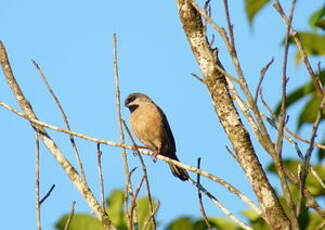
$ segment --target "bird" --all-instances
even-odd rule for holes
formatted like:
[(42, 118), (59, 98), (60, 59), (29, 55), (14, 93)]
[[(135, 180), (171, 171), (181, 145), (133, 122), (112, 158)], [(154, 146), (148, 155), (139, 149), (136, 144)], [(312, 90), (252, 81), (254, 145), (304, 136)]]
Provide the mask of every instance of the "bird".
[[(178, 157), (176, 155), (176, 147), (174, 138), (169, 124), (166, 116), (162, 109), (152, 100), (146, 95), (141, 93), (131, 93), (125, 100), (125, 107), (129, 108), (130, 114), (130, 123), (133, 131), (139, 140), (148, 148), (153, 151), (154, 161), (158, 154), (171, 158), (171, 159), (179, 161)], [(180, 180), (185, 181), (189, 179), (188, 171), (171, 163), (168, 163), (171, 170), (172, 174), (180, 179)]]

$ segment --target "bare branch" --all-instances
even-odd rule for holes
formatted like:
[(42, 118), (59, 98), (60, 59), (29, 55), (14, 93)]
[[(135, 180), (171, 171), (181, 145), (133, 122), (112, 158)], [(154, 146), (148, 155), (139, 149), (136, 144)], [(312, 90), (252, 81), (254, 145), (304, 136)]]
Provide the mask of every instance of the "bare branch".
[(158, 211), (160, 207), (160, 202), (159, 199), (155, 208), (154, 212), (151, 213), (151, 214), (145, 223), (144, 228), (142, 229), (146, 230), (150, 225), (150, 223), (152, 219), (156, 214)]
[[(123, 119), (122, 121), (124, 126), (135, 148), (132, 149), (138, 153), (137, 155), (139, 158), (142, 168), (144, 175), (144, 177), (146, 184), (147, 193), (149, 202), (149, 206), (151, 213), (154, 213), (154, 204), (153, 199), (151, 193), (150, 185), (148, 177), (147, 168), (144, 161), (142, 156), (140, 153), (138, 146), (137, 146), (133, 137), (125, 121)], [(153, 228), (156, 229), (157, 227), (156, 221), (154, 215), (152, 218), (153, 224)]]
[[(200, 210), (202, 216), (206, 224), (208, 229), (210, 230), (211, 229), (211, 225), (210, 224), (204, 208), (204, 205), (203, 204), (201, 191), (198, 186), (197, 190), (198, 194), (198, 198)], [(202, 158), (198, 158), (197, 164), (197, 168), (200, 169), (201, 159)], [(197, 183), (200, 187), (200, 174), (197, 174)]]
[[(105, 229), (110, 230), (114, 230), (117, 229), (113, 226), (111, 221), (102, 208), (101, 208), (92, 192), (83, 178), (81, 177), (73, 166), (59, 149), (55, 142), (51, 138), (43, 127), (35, 124), (36, 123), (31, 123), (32, 127), (39, 133), (39, 137), (47, 148), (52, 154), (55, 158), (60, 166), (64, 169), (67, 175), (79, 191), (97, 217), (101, 222)], [(8, 83), (20, 106), (25, 112), (24, 116), (30, 119), (37, 120), (38, 119), (31, 106), (27, 99), (26, 99), (15, 78), (12, 71), (5, 48), (2, 42), (0, 42), (0, 61), (3, 71)]]
[(264, 79), (264, 77), (268, 69), (274, 61), (274, 58), (272, 58), (271, 61), (269, 61), (265, 67), (263, 67), (260, 73), (260, 77), (257, 87), (255, 95), (255, 103), (257, 103), (259, 93), (262, 83)]
[(72, 204), (71, 210), (68, 218), (65, 225), (64, 230), (68, 230), (71, 222), (74, 215), (74, 212), (76, 201), (73, 201)]
[(53, 184), (50, 188), (49, 190), (45, 195), (40, 201), (40, 205), (50, 196), (55, 187), (55, 184)]
[[(291, 34), (296, 44), (301, 57), (303, 58), (303, 61), (310, 76), (312, 81), (314, 82), (314, 85), (318, 96), (321, 98), (325, 95), (324, 90), (321, 82), (319, 78), (317, 78), (312, 68), (307, 55), (303, 46), (300, 40), (299, 35), (294, 29), (291, 25)], [(288, 25), (290, 24), (290, 20), (289, 20), (284, 12), (282, 7), (279, 1), (277, 0), (273, 5), (273, 6), (278, 12), (282, 18), (284, 22)]]
[[(113, 65), (114, 69), (115, 89), (116, 107), (116, 111), (118, 119), (119, 135), (120, 141), (123, 145), (125, 142), (125, 136), (123, 130), (122, 118), (121, 111), (121, 104), (120, 87), (119, 74), (118, 63), (118, 59), (117, 38), (116, 34), (113, 34), (113, 52), (114, 60)], [(129, 196), (130, 194), (132, 200), (133, 194), (132, 181), (130, 180), (129, 173), (129, 169), (128, 160), (126, 152), (124, 148), (121, 148), (121, 155), (122, 157), (124, 170), (125, 178), (127, 181), (126, 191), (125, 204), (125, 210), (128, 210), (128, 204)], [(134, 214), (135, 219), (137, 219), (137, 215), (136, 210)]]
[(202, 83), (205, 84), (204, 79), (203, 79), (196, 74), (195, 73), (191, 73), (192, 76)]
[(310, 165), (310, 161), (314, 147), (313, 144), (317, 135), (317, 131), (322, 117), (323, 115), (323, 111), (325, 107), (325, 94), (320, 105), (320, 109), (319, 110), (315, 121), (313, 124), (312, 130), (312, 134), (310, 140), (310, 144), (306, 152), (301, 172), (299, 176), (300, 180), (299, 195), (297, 207), (296, 211), (296, 215), (300, 217), (302, 206), (302, 204), (304, 200), (304, 195), (303, 191), (304, 191), (306, 179), (309, 171)]
[(221, 211), (237, 224), (241, 227), (246, 230), (253, 230), (253, 228), (252, 228), (241, 221), (236, 217), (226, 208), (222, 205), (220, 201), (209, 192), (201, 185), (195, 182), (193, 179), (189, 178), (189, 181), (201, 191), (217, 206), (219, 207)]
[(98, 167), (99, 179), (100, 189), (101, 199), (102, 207), (104, 210), (104, 212), (106, 212), (105, 208), (104, 185), (104, 179), (102, 169), (102, 152), (100, 148), (100, 143), (97, 143), (97, 161)]
[[(59, 109), (62, 115), (64, 123), (65, 123), (67, 129), (71, 131), (71, 127), (69, 123), (68, 118), (59, 100), (54, 91), (51, 87), (50, 85), (37, 62), (34, 60), (32, 60), (32, 62), (36, 68), (40, 75), (47, 88), (55, 102)], [(83, 166), (77, 146), (75, 141), (73, 135), (70, 135), (70, 140), (72, 147), (73, 151), (74, 151), (77, 162), (80, 169), (81, 174), (83, 178), (86, 182), (87, 183), (85, 171), (83, 167)]]
[(35, 133), (35, 144), (36, 158), (35, 177), (35, 184), (36, 202), (36, 209), (37, 225), (37, 229), (40, 230), (42, 229), (41, 221), (41, 217), (40, 206), (41, 205), (40, 200), (40, 154), (39, 141), (37, 133)]
[(226, 36), (226, 32), (215, 24), (211, 18), (207, 16), (205, 12), (201, 10), (193, 0), (177, 0), (178, 11), (181, 22), (188, 41), (204, 78), (212, 100), (215, 111), (237, 155), (237, 158), (249, 181), (258, 199), (264, 214), (263, 218), (272, 226), (279, 229), (288, 229), (290, 226), (290, 222), (285, 213), (273, 188), (268, 180), (264, 170), (261, 166), (251, 141), (250, 136), (247, 130), (244, 126), (237, 110), (233, 103), (233, 99), (230, 93), (229, 87), (225, 76), (218, 70), (216, 66), (222, 67), (219, 59), (210, 46), (205, 35), (201, 16), (209, 22), (221, 35), (221, 37), (224, 41), (233, 61), (238, 76), (240, 80), (240, 85), (252, 107), (262, 134), (262, 146), (274, 155), (274, 147), (262, 120), (257, 106), (249, 90), (239, 63), (238, 57), (232, 49), (234, 49)]
[(292, 20), (294, 15), (294, 11), (296, 4), (296, 0), (292, 0), (291, 9), (290, 11), (289, 22), (287, 29), (284, 49), (284, 53), (282, 73), (282, 95), (281, 104), (280, 117), (279, 124), (277, 129), (278, 133), (277, 139), (275, 144), (276, 154), (274, 160), (275, 166), (280, 179), (282, 189), (286, 202), (288, 206), (288, 215), (290, 219), (293, 229), (299, 229), (299, 225), (294, 210), (294, 206), (292, 198), (286, 178), (283, 165), (282, 154), (284, 135), (284, 129), (286, 121), (287, 115), (286, 111), (287, 103), (286, 89), (288, 80), (287, 73), (288, 52), (289, 48), (289, 36), (291, 28)]
[[(129, 208), (128, 204), (129, 200), (129, 196), (127, 195), (126, 194), (125, 201), (125, 211), (128, 222), (128, 226), (130, 230), (131, 230), (137, 226), (138, 222), (136, 214), (137, 214), (136, 211), (133, 213), (133, 216), (135, 217), (131, 218), (131, 210), (129, 214)], [(137, 168), (136, 167), (132, 169), (131, 170), (128, 175), (126, 186), (125, 189), (127, 193), (128, 191), (128, 187), (131, 180), (132, 175)], [(132, 190), (131, 197), (131, 202), (134, 196), (133, 191)]]
[[(142, 154), (148, 155), (152, 155), (152, 152), (143, 148), (127, 145), (104, 140), (92, 137), (72, 131), (71, 131), (47, 124), (34, 119), (29, 119), (25, 114), (21, 113), (13, 108), (2, 102), (0, 102), (0, 106), (2, 106), (12, 112), (26, 119), (35, 124), (55, 130), (73, 135), (84, 139), (98, 143), (104, 144), (112, 146), (119, 147), (135, 151), (139, 151)], [(174, 164), (180, 167), (199, 174), (212, 180), (226, 187), (229, 191), (237, 196), (257, 213), (260, 214), (262, 213), (260, 208), (259, 208), (246, 196), (233, 186), (224, 180), (213, 175), (207, 172), (185, 164), (178, 161), (173, 160), (167, 157), (158, 154), (157, 158), (166, 162)]]
[[(136, 203), (138, 195), (142, 186), (144, 181), (145, 181), (145, 175), (144, 175), (141, 180), (137, 188), (136, 188), (134, 196), (132, 197), (130, 211), (131, 209), (130, 213), (130, 217), (132, 225), (134, 222), (134, 229), (138, 229), (136, 227), (138, 223), (133, 221), (134, 213), (136, 209), (136, 205), (137, 205)], [(130, 226), (132, 226), (131, 229), (133, 229), (133, 225)]]

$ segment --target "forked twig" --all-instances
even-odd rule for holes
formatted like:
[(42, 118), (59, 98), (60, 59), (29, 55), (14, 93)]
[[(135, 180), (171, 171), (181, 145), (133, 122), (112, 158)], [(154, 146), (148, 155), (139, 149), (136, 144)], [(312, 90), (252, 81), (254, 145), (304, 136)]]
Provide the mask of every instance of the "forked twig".
[(252, 228), (240, 220), (231, 213), (228, 209), (224, 207), (218, 199), (209, 192), (201, 185), (195, 182), (193, 179), (189, 178), (189, 181), (196, 187), (206, 195), (215, 205), (219, 207), (221, 211), (225, 214), (232, 220), (242, 228), (246, 230), (253, 230), (253, 228)]
[[(210, 224), (207, 216), (205, 211), (202, 199), (202, 195), (201, 191), (198, 186), (197, 188), (198, 196), (199, 205), (200, 209), (200, 211), (204, 220), (206, 224), (208, 229), (211, 229), (211, 225)], [(200, 169), (201, 159), (202, 158), (198, 158), (197, 164), (197, 168)], [(197, 174), (197, 184), (200, 185), (200, 174)]]
[(257, 103), (259, 92), (263, 81), (266, 73), (268, 69), (274, 61), (274, 58), (272, 58), (271, 61), (268, 62), (265, 67), (263, 67), (260, 73), (260, 77), (257, 87), (255, 95), (255, 103)]
[[(137, 146), (133, 137), (125, 121), (123, 120), (122, 120), (124, 127), (126, 130), (135, 148), (133, 148), (137, 153), (137, 155), (139, 158), (142, 168), (144, 175), (144, 177), (146, 184), (147, 193), (149, 202), (149, 206), (151, 213), (154, 213), (154, 202), (151, 193), (150, 185), (148, 177), (147, 168), (144, 161), (142, 156), (140, 153), (138, 146)], [(152, 218), (154, 228), (155, 230), (157, 226), (156, 221), (154, 215)]]
[(130, 217), (132, 225), (131, 230), (133, 229), (133, 226), (135, 226), (134, 228), (135, 230), (138, 228), (136, 227), (138, 223), (134, 221), (133, 222), (134, 213), (136, 209), (137, 203), (136, 205), (137, 198), (139, 194), (140, 190), (142, 186), (146, 176), (144, 175), (141, 180), (137, 188), (136, 188), (134, 196), (132, 197), (130, 211)]
[(155, 216), (158, 211), (160, 207), (160, 202), (158, 199), (157, 204), (155, 208), (154, 212), (151, 213), (151, 214), (145, 223), (145, 224), (143, 229), (145, 230), (150, 226), (150, 222), (154, 216)]

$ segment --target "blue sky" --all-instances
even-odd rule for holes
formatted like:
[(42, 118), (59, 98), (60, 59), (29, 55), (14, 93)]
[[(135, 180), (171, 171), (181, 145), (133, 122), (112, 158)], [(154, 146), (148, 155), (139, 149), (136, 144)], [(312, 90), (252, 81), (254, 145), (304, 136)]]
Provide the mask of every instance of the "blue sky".
[[(215, 114), (206, 87), (192, 77), (191, 73), (200, 74), (180, 24), (175, 1), (82, 1), (3, 0), (0, 9), (1, 30), (0, 38), (6, 46), (16, 78), (40, 119), (45, 122), (59, 126), (64, 126), (59, 112), (32, 64), (31, 58), (38, 62), (65, 109), (73, 130), (100, 138), (118, 142), (118, 133), (115, 108), (113, 67), (112, 34), (117, 32), (121, 92), (123, 100), (131, 92), (142, 92), (152, 97), (166, 113), (176, 140), (178, 157), (186, 163), (194, 166), (198, 157), (202, 157), (202, 168), (230, 182), (254, 200), (254, 195), (238, 165), (226, 151), (225, 146), (229, 144)], [(35, 152), (33, 131), (27, 122), (6, 111), (1, 110), (1, 125), (2, 154), (0, 169), (2, 185), (1, 203), (3, 207), (0, 212), (3, 229), (36, 229), (34, 182)], [(269, 4), (257, 17), (252, 27), (248, 24), (244, 11), (243, 1), (229, 1), (239, 58), (251, 89), (255, 90), (261, 68), (274, 56), (275, 61), (268, 72), (263, 86), (265, 97), (273, 107), (280, 98), (281, 74), (283, 50), (281, 46), (285, 27), (277, 12)], [(200, 218), (196, 197), (196, 190), (189, 184), (181, 182), (172, 176), (165, 162), (153, 163), (149, 157), (145, 157), (150, 175), (151, 186), (154, 196), (162, 202), (158, 217), (161, 230), (169, 221), (183, 214)], [(44, 195), (52, 184), (56, 184), (55, 190), (42, 207), (42, 221), (44, 229), (54, 229), (53, 225), (60, 216), (69, 211), (73, 200), (77, 200), (76, 211), (89, 213), (89, 208), (51, 155), (41, 146), (41, 191)], [(106, 196), (112, 189), (124, 187), (124, 177), (120, 149), (102, 145)], [(95, 144), (77, 138), (90, 186), (99, 198)], [(320, 7), (322, 0), (298, 1), (293, 25), (299, 31), (309, 31), (307, 20), (310, 14)], [(203, 184), (231, 210), (238, 215), (246, 206), (220, 186), (203, 179)], [(291, 48), (288, 71), (289, 80), (288, 91), (308, 81), (308, 76), (304, 66), (297, 67), (293, 62), (294, 49)], [(6, 83), (2, 73), (0, 73), (0, 100), (19, 108)], [(75, 163), (67, 136), (49, 131), (67, 157)], [(235, 75), (234, 69), (221, 41), (218, 37), (215, 43), (219, 48), (221, 61), (228, 72)], [(212, 1), (212, 13), (218, 25), (226, 26), (221, 1)], [(298, 104), (289, 110), (290, 116), (289, 126), (294, 129), (296, 123), (295, 116), (301, 108)], [(264, 165), (271, 160), (255, 140), (256, 152)], [(208, 215), (224, 216), (216, 206), (205, 200)], [(284, 156), (295, 157), (295, 151), (285, 142)], [(129, 153), (130, 168), (140, 166), (138, 159)], [(302, 129), (301, 134), (309, 138), (309, 127)], [(123, 107), (123, 118), (128, 119), (128, 111)], [(138, 169), (135, 178), (137, 182), (142, 173)], [(273, 185), (278, 186), (278, 182), (271, 177)], [(288, 12), (287, 1), (282, 1)], [(314, 67), (318, 59), (312, 59)], [(273, 136), (275, 131), (270, 129)]]

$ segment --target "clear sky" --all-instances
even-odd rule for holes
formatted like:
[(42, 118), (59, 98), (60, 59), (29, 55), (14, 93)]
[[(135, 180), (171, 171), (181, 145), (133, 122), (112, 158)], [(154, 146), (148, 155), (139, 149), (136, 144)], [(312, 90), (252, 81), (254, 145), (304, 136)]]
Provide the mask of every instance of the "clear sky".
[[(225, 146), (229, 144), (215, 114), (206, 88), (190, 74), (200, 74), (180, 24), (175, 1), (111, 1), (107, 0), (79, 1), (2, 0), (0, 10), (0, 38), (6, 46), (16, 78), (41, 120), (60, 127), (64, 126), (58, 110), (31, 62), (33, 58), (39, 63), (65, 109), (74, 130), (94, 137), (119, 142), (114, 94), (114, 81), (112, 63), (112, 34), (117, 32), (121, 92), (123, 100), (131, 92), (142, 92), (152, 97), (166, 113), (176, 140), (178, 157), (184, 162), (194, 166), (198, 157), (202, 157), (202, 168), (230, 182), (254, 200), (254, 195), (244, 175), (238, 165), (226, 151)], [(0, 113), (1, 140), (2, 146), (0, 167), (1, 189), (0, 203), (1, 229), (36, 229), (34, 184), (35, 166), (34, 135), (30, 125), (24, 120), (2, 109)], [(238, 53), (246, 76), (251, 89), (255, 90), (261, 68), (274, 56), (275, 61), (267, 74), (263, 88), (266, 100), (274, 107), (280, 97), (281, 71), (283, 51), (281, 43), (286, 28), (277, 13), (269, 4), (257, 17), (252, 27), (247, 23), (243, 1), (229, 1), (234, 27)], [(195, 189), (190, 184), (182, 182), (172, 176), (165, 162), (153, 163), (149, 157), (145, 157), (148, 168), (153, 196), (162, 202), (157, 218), (161, 229), (170, 221), (182, 214), (200, 218)], [(77, 200), (76, 211), (89, 213), (90, 209), (51, 155), (41, 146), (41, 194), (45, 194), (53, 183), (57, 187), (42, 207), (42, 221), (44, 229), (51, 229), (60, 216), (69, 211), (73, 200)], [(113, 188), (124, 188), (124, 175), (119, 148), (102, 146), (106, 196)], [(96, 144), (77, 139), (91, 189), (99, 196), (96, 156)], [(298, 31), (309, 30), (307, 19), (323, 2), (319, 0), (298, 1), (293, 25)], [(220, 186), (203, 179), (203, 184), (237, 216), (246, 206)], [(288, 73), (290, 78), (288, 91), (308, 81), (308, 77), (304, 66), (295, 66), (293, 62), (294, 49), (290, 49)], [(67, 136), (50, 131), (65, 155), (75, 163), (72, 151)], [(1, 71), (0, 76), (0, 100), (19, 108), (7, 85)], [(219, 48), (221, 60), (227, 71), (235, 76), (235, 70), (218, 37), (215, 43)], [(213, 0), (212, 13), (218, 24), (225, 26), (224, 14), (221, 1)], [(295, 116), (301, 108), (298, 104), (289, 110), (290, 116), (289, 127), (294, 128), (296, 124)], [(258, 144), (254, 141), (258, 156), (264, 165), (271, 160)], [(205, 200), (208, 215), (224, 216), (217, 207)], [(286, 142), (284, 156), (295, 157), (295, 151)], [(130, 168), (140, 165), (138, 159), (129, 152)], [(309, 128), (303, 128), (301, 134), (309, 138)], [(123, 118), (127, 120), (129, 112), (123, 107)], [(135, 178), (137, 183), (142, 171), (137, 169)], [(277, 186), (278, 182), (271, 177), (273, 185)], [(287, 1), (282, 1), (288, 12)]]

